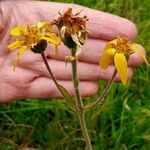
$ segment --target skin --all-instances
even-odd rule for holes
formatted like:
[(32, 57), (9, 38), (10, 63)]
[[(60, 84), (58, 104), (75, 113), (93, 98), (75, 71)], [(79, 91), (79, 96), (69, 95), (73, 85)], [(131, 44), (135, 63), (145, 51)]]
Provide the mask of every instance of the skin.
[[(87, 27), (91, 34), (86, 43), (83, 52), (79, 58), (78, 71), (81, 83), (80, 84), (80, 88), (82, 96), (89, 96), (94, 94), (98, 91), (98, 86), (94, 81), (100, 79), (104, 80), (108, 80), (112, 75), (114, 68), (115, 67), (111, 66), (106, 70), (100, 69), (98, 65), (100, 56), (105, 46), (106, 42), (116, 38), (116, 36), (121, 35), (126, 36), (128, 39), (133, 40), (136, 38), (137, 33), (135, 25), (131, 22), (123, 18), (106, 13), (94, 10), (77, 5), (73, 4), (53, 3), (49, 2), (31, 1), (21, 1), (17, 0), (11, 1), (8, 0), (0, 2), (0, 39), (1, 43), (0, 58), (0, 81), (1, 85), (0, 94), (0, 103), (10, 102), (11, 101), (24, 98), (40, 98), (57, 97), (61, 97), (61, 95), (55, 86), (52, 80), (49, 79), (49, 76), (47, 71), (42, 60), (41, 55), (32, 53), (30, 50), (25, 52), (20, 61), (15, 71), (13, 71), (13, 65), (17, 54), (17, 50), (11, 51), (5, 47), (9, 44), (15, 39), (9, 35), (9, 32), (12, 27), (19, 25), (29, 25), (35, 23), (39, 21), (51, 21), (55, 17), (58, 12), (63, 12), (69, 7), (73, 8), (74, 12), (82, 10), (82, 14), (87, 16), (89, 20)], [(69, 55), (70, 51), (62, 44), (59, 48), (59, 57), (54, 56), (53, 44), (49, 46), (46, 51), (46, 56), (50, 65), (55, 76), (58, 80), (58, 82), (65, 86), (72, 96), (74, 92), (71, 80), (71, 67), (69, 62), (66, 67), (64, 60), (64, 56)], [(136, 52), (130, 56), (128, 71), (128, 79), (130, 79), (132, 75), (132, 71), (134, 67), (139, 65), (142, 63), (142, 59)], [(141, 49), (144, 53), (144, 50), (141, 46)], [(115, 80), (119, 80), (118, 76)]]

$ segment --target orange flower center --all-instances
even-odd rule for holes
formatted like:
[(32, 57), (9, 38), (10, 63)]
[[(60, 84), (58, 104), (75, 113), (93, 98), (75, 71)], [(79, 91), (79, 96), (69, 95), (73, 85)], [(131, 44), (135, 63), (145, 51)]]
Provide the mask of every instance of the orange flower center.
[(127, 38), (123, 37), (118, 36), (120, 37), (117, 38), (117, 42), (116, 47), (118, 53), (122, 53), (126, 55), (130, 55), (132, 52), (130, 45), (130, 44)]

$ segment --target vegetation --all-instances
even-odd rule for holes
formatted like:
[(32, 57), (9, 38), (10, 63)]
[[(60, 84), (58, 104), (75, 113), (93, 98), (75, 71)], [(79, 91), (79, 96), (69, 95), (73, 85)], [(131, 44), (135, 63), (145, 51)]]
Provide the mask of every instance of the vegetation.
[[(131, 81), (125, 86), (121, 84), (114, 84), (109, 93), (104, 104), (94, 110), (90, 111), (86, 114), (86, 120), (92, 142), (93, 148), (95, 150), (150, 150), (150, 77), (149, 79), (150, 70), (146, 65), (142, 65), (134, 71), (134, 75)], [(17, 101), (7, 104), (0, 104), (0, 150), (15, 150), (25, 147), (31, 147), (40, 150), (84, 150), (84, 142), (82, 138), (78, 121), (75, 114), (71, 111), (63, 100), (40, 99), (26, 99), (28, 100)], [(150, 53), (150, 15), (149, 11), (150, 9), (149, 0), (76, 0), (56, 0), (62, 2), (71, 2), (75, 3), (121, 16), (122, 16), (131, 20), (137, 25), (138, 31), (138, 37), (136, 41), (144, 46), (147, 52), (148, 60)], [(96, 95), (86, 99), (85, 103), (88, 103), (92, 98), (98, 96)]]

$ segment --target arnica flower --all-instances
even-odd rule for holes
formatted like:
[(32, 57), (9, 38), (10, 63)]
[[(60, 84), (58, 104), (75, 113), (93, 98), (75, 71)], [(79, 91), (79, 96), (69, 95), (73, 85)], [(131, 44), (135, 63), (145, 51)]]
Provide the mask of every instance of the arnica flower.
[(88, 20), (86, 16), (82, 16), (80, 15), (81, 11), (73, 15), (72, 8), (68, 8), (67, 11), (62, 14), (59, 13), (60, 16), (54, 21), (54, 24), (58, 27), (60, 34), (60, 36), (63, 42), (68, 48), (73, 49), (73, 48), (77, 50), (76, 53), (76, 55), (79, 55), (80, 51), (81, 52), (83, 44), (84, 44), (88, 34), (90, 33), (86, 30), (86, 23)]
[(150, 66), (150, 65), (146, 59), (144, 55), (137, 45), (138, 44), (130, 43), (127, 38), (120, 36), (118, 38), (107, 43), (104, 51), (101, 57), (100, 58), (100, 64), (99, 64), (102, 69), (107, 69), (107, 68), (110, 64), (114, 64), (117, 71), (120, 77), (123, 84), (126, 84), (127, 80), (127, 61), (130, 55), (135, 52), (138, 52), (139, 54), (143, 59), (148, 66)]
[(20, 58), (26, 50), (31, 50), (35, 53), (41, 53), (45, 50), (47, 46), (47, 42), (48, 42), (55, 45), (55, 51), (57, 52), (58, 45), (59, 45), (61, 40), (60, 39), (54, 32), (53, 25), (47, 22), (38, 22), (37, 24), (29, 26), (18, 26), (11, 29), (10, 34), (16, 38), (16, 41), (7, 46), (10, 49), (19, 49), (18, 55), (14, 65), (14, 70), (18, 63), (20, 59)]

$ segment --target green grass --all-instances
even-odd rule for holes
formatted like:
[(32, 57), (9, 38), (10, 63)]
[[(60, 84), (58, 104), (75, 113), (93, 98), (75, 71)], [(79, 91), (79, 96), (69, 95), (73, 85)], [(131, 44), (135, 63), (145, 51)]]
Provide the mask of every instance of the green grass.
[[(128, 85), (124, 87), (120, 84), (114, 84), (103, 106), (91, 111), (86, 114), (86, 120), (89, 131), (91, 137), (94, 150), (150, 150), (150, 77), (149, 79), (150, 69), (143, 65), (134, 71), (134, 76)], [(76, 116), (67, 106), (63, 100), (57, 101), (53, 101), (45, 99), (38, 100), (34, 99), (35, 100), (18, 101), (8, 104), (0, 104), (0, 150), (16, 150), (20, 147), (32, 147), (41, 150), (84, 150), (84, 142), (82, 138), (78, 121)], [(144, 45), (148, 55), (150, 54), (150, 9), (149, 0), (65, 0), (56, 0), (62, 2), (72, 2), (96, 9), (108, 12), (130, 19), (136, 24), (139, 32), (137, 40), (140, 44)], [(87, 98), (87, 102), (93, 98)]]

